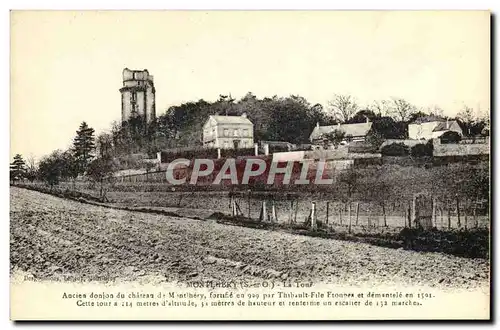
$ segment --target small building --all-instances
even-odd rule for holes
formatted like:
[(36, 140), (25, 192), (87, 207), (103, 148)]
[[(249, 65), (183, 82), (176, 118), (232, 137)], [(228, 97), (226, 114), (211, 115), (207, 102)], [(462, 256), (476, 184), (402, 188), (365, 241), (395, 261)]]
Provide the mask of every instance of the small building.
[(317, 148), (324, 145), (324, 135), (333, 131), (338, 130), (344, 132), (344, 137), (343, 141), (341, 141), (340, 145), (346, 145), (352, 142), (364, 142), (366, 139), (366, 137), (371, 130), (373, 123), (367, 119), (365, 123), (344, 124), (340, 124), (328, 126), (320, 126), (319, 123), (316, 126), (310, 136), (310, 140), (313, 145), (313, 148)]
[(245, 113), (240, 116), (232, 116), (210, 115), (203, 127), (203, 146), (209, 148), (233, 149), (248, 148), (254, 148), (254, 126)]
[(408, 125), (408, 134), (410, 139), (417, 140), (428, 140), (440, 137), (440, 136), (446, 132), (451, 131), (457, 132), (460, 136), (464, 136), (462, 130), (457, 121), (444, 120), (435, 121), (423, 122), (417, 121)]

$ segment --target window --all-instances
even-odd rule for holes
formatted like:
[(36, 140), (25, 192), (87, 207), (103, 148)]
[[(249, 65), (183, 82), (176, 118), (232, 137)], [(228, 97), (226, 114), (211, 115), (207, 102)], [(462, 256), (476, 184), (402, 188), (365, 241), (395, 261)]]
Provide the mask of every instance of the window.
[(234, 131), (234, 136), (237, 136), (235, 137), (239, 136), (239, 131), (240, 130), (236, 129)]
[(228, 129), (224, 129), (223, 134), (223, 135), (227, 137), (228, 135), (229, 137), (229, 130)]
[(224, 148), (227, 149), (228, 149), (229, 145), (228, 141), (224, 141)]
[(248, 129), (243, 129), (243, 136), (246, 137), (248, 136)]

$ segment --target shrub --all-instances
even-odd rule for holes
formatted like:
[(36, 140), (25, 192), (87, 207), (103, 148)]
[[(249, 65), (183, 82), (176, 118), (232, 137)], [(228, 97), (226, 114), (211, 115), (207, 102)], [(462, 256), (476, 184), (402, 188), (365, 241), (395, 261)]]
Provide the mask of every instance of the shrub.
[(439, 137), (441, 142), (441, 143), (445, 144), (454, 143), (459, 143), (461, 140), (461, 136), (457, 132), (451, 131), (447, 131)]
[(289, 151), (289, 147), (285, 145), (272, 145), (274, 146), (269, 146), (269, 153), (271, 154), (279, 152), (287, 152)]
[(405, 156), (409, 154), (409, 147), (403, 143), (393, 143), (383, 147), (381, 150), (382, 155), (387, 156)]
[(254, 148), (239, 148), (237, 149), (221, 149), (221, 156), (225, 158), (234, 158), (244, 156), (253, 156), (255, 152)]
[(430, 140), (425, 144), (418, 144), (412, 147), (410, 151), (410, 155), (414, 157), (421, 157), (432, 156), (433, 154), (433, 145), (431, 140)]

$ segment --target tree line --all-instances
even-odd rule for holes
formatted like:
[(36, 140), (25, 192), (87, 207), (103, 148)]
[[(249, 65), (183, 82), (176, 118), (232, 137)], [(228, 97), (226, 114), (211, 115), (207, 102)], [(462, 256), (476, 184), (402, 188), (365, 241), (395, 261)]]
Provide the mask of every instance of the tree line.
[[(153, 157), (156, 151), (184, 147), (202, 146), (202, 127), (210, 115), (242, 115), (244, 112), (254, 125), (254, 140), (284, 141), (299, 145), (310, 143), (309, 138), (316, 124), (327, 125), (358, 123), (365, 122), (368, 118), (372, 123), (372, 134), (368, 142), (376, 145), (385, 139), (403, 139), (408, 137), (408, 124), (415, 121), (450, 120), (457, 120), (466, 136), (476, 136), (489, 127), (489, 113), (477, 114), (472, 108), (465, 105), (460, 109), (455, 117), (443, 116), (443, 109), (436, 106), (420, 108), (401, 98), (376, 101), (371, 104), (360, 105), (352, 95), (335, 94), (325, 108), (320, 104), (311, 104), (303, 97), (296, 95), (285, 97), (276, 96), (259, 98), (250, 92), (237, 101), (230, 95), (222, 95), (214, 102), (209, 102), (202, 99), (195, 102), (187, 102), (169, 108), (152, 123), (146, 125), (140, 119), (136, 118), (124, 124), (115, 122), (107, 139), (112, 140), (116, 153), (121, 154), (143, 153)], [(340, 140), (346, 137), (326, 137), (330, 142)]]
[(82, 122), (77, 131), (70, 148), (64, 151), (56, 150), (48, 155), (41, 158), (37, 165), (31, 157), (26, 162), (20, 154), (16, 154), (13, 161), (10, 166), (10, 180), (14, 183), (21, 180), (26, 179), (31, 182), (35, 180), (43, 181), (52, 187), (57, 184), (62, 180), (71, 180), (75, 189), (75, 182), (78, 176), (82, 175), (86, 175), (93, 180), (102, 184), (105, 178), (113, 173), (114, 169), (114, 161), (111, 154), (101, 153), (96, 156), (96, 145), (95, 130), (88, 126), (87, 122)]
[[(386, 139), (403, 139), (408, 137), (408, 123), (418, 120), (422, 121), (439, 119), (457, 120), (467, 137), (478, 135), (489, 129), (489, 113), (476, 114), (472, 108), (464, 105), (454, 118), (443, 116), (443, 110), (438, 107), (419, 108), (405, 100), (400, 98), (376, 101), (367, 105), (360, 105), (352, 95), (335, 94), (325, 108), (320, 104), (311, 104), (303, 97), (296, 95), (285, 97), (276, 96), (260, 98), (249, 92), (238, 101), (230, 95), (222, 95), (214, 102), (209, 102), (202, 99), (195, 102), (188, 102), (173, 106), (151, 123), (146, 123), (140, 118), (132, 118), (126, 122), (113, 122), (109, 131), (95, 136), (95, 130), (83, 122), (76, 132), (71, 148), (65, 151), (57, 150), (44, 157), (36, 165), (33, 159), (24, 160), (21, 155), (16, 155), (11, 165), (11, 181), (26, 179), (31, 180), (40, 179), (51, 185), (57, 184), (61, 180), (74, 180), (80, 175), (86, 175), (97, 182), (101, 182), (117, 169), (144, 168), (150, 169), (152, 164), (142, 161), (142, 158), (154, 158), (158, 151), (171, 148), (202, 146), (202, 127), (209, 115), (241, 115), (245, 113), (254, 124), (254, 137), (256, 141), (262, 140), (285, 141), (295, 144), (306, 144), (310, 142), (309, 137), (316, 124), (325, 125), (356, 123), (365, 122), (368, 118), (372, 123), (372, 133), (367, 137), (368, 143), (378, 146)], [(346, 137), (338, 132), (324, 138), (330, 142), (337, 143)]]

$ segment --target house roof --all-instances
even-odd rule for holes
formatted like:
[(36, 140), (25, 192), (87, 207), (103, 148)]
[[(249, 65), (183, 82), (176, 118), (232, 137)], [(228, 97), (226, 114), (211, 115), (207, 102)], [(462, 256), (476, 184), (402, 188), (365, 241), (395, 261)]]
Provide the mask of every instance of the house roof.
[(446, 131), (454, 131), (462, 135), (462, 130), (459, 125), (457, 121), (453, 120), (445, 121), (441, 120), (437, 121), (418, 123), (409, 124), (409, 139), (428, 139), (435, 138), (442, 134)]
[(373, 122), (368, 122), (366, 123), (344, 124), (339, 125), (323, 126), (316, 126), (311, 134), (310, 139), (313, 140), (318, 138), (322, 135), (334, 131), (335, 129), (339, 129), (344, 132), (346, 136), (350, 135), (353, 137), (366, 136), (370, 130), (372, 126)]
[(455, 121), (449, 121), (448, 124), (448, 126), (446, 122), (439, 122), (435, 127), (433, 130), (434, 132), (443, 131), (449, 130), (452, 125), (456, 123), (457, 125), (459, 124)]
[(438, 121), (432, 121), (422, 122), (416, 121), (408, 125), (428, 125), (429, 127), (433, 127), (432, 131), (444, 131), (449, 130), (449, 128), (453, 125), (458, 125), (458, 122), (455, 120), (449, 120), (448, 123), (444, 120), (440, 120)]
[(211, 115), (208, 120), (213, 119), (218, 124), (251, 124), (252, 126), (252, 122), (246, 117), (242, 116), (227, 116), (215, 115)]

